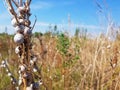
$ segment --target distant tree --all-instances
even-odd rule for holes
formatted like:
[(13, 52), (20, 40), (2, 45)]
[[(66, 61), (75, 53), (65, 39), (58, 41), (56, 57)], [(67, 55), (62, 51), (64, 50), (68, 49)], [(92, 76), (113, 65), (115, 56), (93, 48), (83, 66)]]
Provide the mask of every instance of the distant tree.
[(37, 37), (44, 35), (40, 32), (35, 32), (34, 35), (36, 37)]
[(57, 31), (57, 25), (54, 26), (54, 31)]
[(87, 29), (85, 28), (81, 28), (80, 31), (80, 38), (86, 39), (87, 37)]
[(53, 36), (57, 36), (56, 35), (58, 36), (59, 35), (59, 31), (58, 30), (57, 25), (54, 26), (54, 31), (52, 32)]
[(80, 29), (78, 28), (76, 28), (75, 33), (74, 37), (75, 35), (75, 37), (79, 37)]

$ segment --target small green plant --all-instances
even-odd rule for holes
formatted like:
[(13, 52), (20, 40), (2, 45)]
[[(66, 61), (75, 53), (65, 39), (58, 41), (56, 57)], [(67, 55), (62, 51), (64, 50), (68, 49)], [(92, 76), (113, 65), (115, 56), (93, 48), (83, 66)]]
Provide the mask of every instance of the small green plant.
[(70, 44), (69, 39), (66, 35), (65, 37), (65, 34), (61, 33), (62, 34), (58, 35), (58, 41), (57, 48), (60, 52), (61, 54), (66, 55), (67, 55), (68, 49)]

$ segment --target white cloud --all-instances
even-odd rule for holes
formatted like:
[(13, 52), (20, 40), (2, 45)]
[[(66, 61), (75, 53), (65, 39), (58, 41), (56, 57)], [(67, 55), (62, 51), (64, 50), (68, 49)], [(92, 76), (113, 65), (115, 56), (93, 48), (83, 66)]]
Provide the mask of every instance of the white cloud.
[(38, 22), (37, 21), (36, 26), (46, 26), (51, 25), (49, 23), (45, 22)]
[[(35, 31), (40, 32), (38, 31), (44, 32), (49, 29), (48, 28), (51, 24), (52, 28), (56, 25), (57, 25), (58, 29), (59, 30), (64, 32), (64, 30), (68, 30), (70, 27), (72, 31), (71, 32), (71, 33), (75, 32), (75, 29), (78, 28), (87, 28), (85, 29), (90, 30), (88, 31), (92, 33), (93, 32), (102, 32), (102, 31), (107, 29), (104, 27), (102, 27), (94, 25), (79, 24), (71, 24), (69, 28), (69, 25), (66, 23), (63, 24), (63, 23), (54, 24), (56, 23), (42, 22), (37, 22), (33, 31), (33, 32), (37, 32)], [(0, 25), (0, 33), (5, 32), (5, 27), (7, 27), (7, 32), (10, 34), (14, 34), (14, 32), (15, 32), (13, 27), (11, 26), (13, 25)]]
[[(90, 29), (95, 30), (101, 30), (99, 29), (103, 30), (106, 28), (104, 27), (93, 25), (79, 24), (71, 24), (71, 26), (70, 24), (71, 28), (86, 28), (92, 30)], [(36, 26), (48, 27), (49, 25), (53, 26), (58, 25), (56, 26), (61, 27), (62, 26), (67, 28), (68, 26), (67, 22), (65, 25), (65, 23), (63, 24), (61, 23), (57, 24), (45, 22), (38, 22), (37, 21)]]

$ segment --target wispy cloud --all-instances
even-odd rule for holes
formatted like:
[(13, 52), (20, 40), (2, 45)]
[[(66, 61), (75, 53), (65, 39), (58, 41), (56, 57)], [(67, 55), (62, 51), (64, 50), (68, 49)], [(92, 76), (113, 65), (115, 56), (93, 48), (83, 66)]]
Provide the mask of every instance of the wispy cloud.
[[(105, 33), (106, 31), (106, 27), (102, 27), (94, 25), (79, 24), (71, 24), (71, 27), (69, 27), (70, 26), (66, 23), (62, 24), (64, 23), (53, 24), (55, 23), (41, 22), (37, 22), (35, 27), (33, 31), (34, 32), (41, 32), (45, 33), (46, 31), (47, 29), (48, 31), (48, 27), (51, 25), (53, 29), (56, 24), (58, 29), (58, 30), (64, 32), (66, 32), (63, 30), (69, 30), (69, 28), (71, 28), (71, 31), (69, 31), (70, 34), (74, 34), (76, 28), (86, 28), (87, 29), (89, 33), (93, 34), (94, 32), (96, 34), (97, 31), (99, 33), (104, 31)], [(0, 33), (5, 32), (5, 28), (7, 27), (7, 32), (10, 34), (14, 34), (15, 33), (14, 28), (10, 25), (0, 25)]]
[(37, 10), (45, 8), (49, 8), (53, 6), (52, 3), (48, 2), (40, 1), (35, 1), (35, 2), (31, 4), (31, 8), (35, 10)]
[(80, 24), (71, 24), (70, 26), (66, 23), (62, 24), (63, 23), (53, 24), (55, 23), (42, 22), (37, 22), (36, 27), (40, 26), (43, 27), (48, 27), (50, 24), (53, 28), (56, 24), (58, 28), (62, 28), (60, 27), (66, 28), (66, 29), (70, 27), (71, 28), (73, 29), (80, 28), (85, 28), (89, 30), (105, 30), (107, 28), (103, 27), (94, 25)]
[(57, 25), (57, 29), (62, 32), (66, 32), (67, 31), (70, 35), (74, 35), (76, 28), (80, 28), (81, 29), (82, 28), (87, 29), (88, 33), (89, 34), (95, 36), (96, 36), (101, 33), (106, 33), (107, 29), (107, 25), (106, 27), (104, 26), (100, 26), (98, 25), (99, 26), (95, 25), (90, 24), (92, 25), (84, 24), (71, 24), (70, 26), (66, 23), (58, 23), (58, 24), (46, 22), (37, 22), (34, 30), (36, 31), (34, 32), (43, 32), (44, 33), (49, 30), (49, 28), (50, 24), (53, 30), (54, 28), (54, 26)]
[(38, 22), (37, 21), (36, 26), (46, 26), (50, 25), (50, 23), (44, 22)]

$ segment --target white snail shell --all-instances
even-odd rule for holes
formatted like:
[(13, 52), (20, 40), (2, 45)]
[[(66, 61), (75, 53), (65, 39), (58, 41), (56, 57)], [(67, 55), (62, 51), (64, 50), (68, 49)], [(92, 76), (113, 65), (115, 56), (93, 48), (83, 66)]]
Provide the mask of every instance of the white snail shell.
[(18, 54), (20, 51), (20, 47), (18, 45), (15, 49), (15, 53)]
[(25, 22), (25, 20), (23, 19), (19, 19), (19, 23), (24, 24)]
[(18, 26), (17, 25), (17, 22), (15, 18), (13, 18), (11, 22), (11, 23), (13, 26), (14, 27)]
[(6, 68), (6, 72), (9, 72), (8, 68), (7, 70)]
[(22, 79), (21, 78), (18, 82), (19, 87), (22, 83)]
[(13, 78), (9, 79), (12, 81), (13, 81)]
[(12, 76), (12, 75), (9, 71), (8, 76)]
[(33, 65), (34, 63), (34, 61), (32, 60), (30, 60), (30, 64)]
[(0, 63), (5, 64), (6, 64), (6, 62), (4, 60)]
[(14, 36), (14, 42), (20, 44), (24, 42), (24, 36), (22, 34), (18, 33)]
[(25, 71), (26, 67), (25, 69), (25, 66), (21, 65), (20, 68), (20, 69), (22, 72)]
[(40, 79), (38, 82), (39, 86), (43, 84), (43, 83)]
[(22, 25), (18, 26), (16, 26), (15, 29), (16, 34), (17, 32), (21, 33), (19, 32), (23, 32), (24, 26)]
[(22, 12), (25, 11), (25, 7), (21, 6), (18, 8), (18, 12)]
[(37, 57), (34, 57), (33, 60), (35, 63), (37, 61)]
[(26, 10), (29, 11), (30, 11), (30, 7), (27, 7)]
[(21, 70), (19, 70), (18, 73), (21, 74)]
[(30, 35), (32, 31), (31, 31), (29, 27), (25, 27), (24, 31), (24, 35)]
[(30, 20), (25, 20), (25, 24), (26, 26), (30, 26), (31, 23)]
[(26, 87), (26, 90), (33, 90), (33, 84), (29, 85), (31, 86)]
[(8, 7), (8, 10), (11, 11), (13, 9), (10, 7)]
[(37, 72), (37, 69), (35, 68), (33, 68), (33, 72)]

